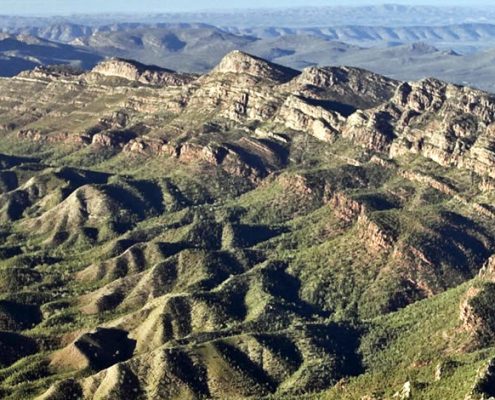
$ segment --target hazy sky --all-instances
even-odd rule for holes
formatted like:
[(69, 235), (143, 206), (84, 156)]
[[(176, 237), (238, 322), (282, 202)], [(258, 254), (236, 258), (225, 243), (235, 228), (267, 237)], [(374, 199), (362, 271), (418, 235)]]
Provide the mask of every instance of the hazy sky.
[(181, 1), (159, 0), (0, 0), (0, 14), (59, 14), (86, 13), (120, 12), (124, 13), (147, 12), (187, 11), (238, 8), (279, 7), (290, 7), (306, 5), (316, 6), (353, 5), (361, 5), (389, 3), (404, 4), (453, 5), (494, 5), (493, 0), (474, 0), (467, 2), (463, 0), (412, 0), (406, 1), (402, 0), (388, 1), (358, 0), (345, 1), (323, 0), (242, 0), (185, 0)]

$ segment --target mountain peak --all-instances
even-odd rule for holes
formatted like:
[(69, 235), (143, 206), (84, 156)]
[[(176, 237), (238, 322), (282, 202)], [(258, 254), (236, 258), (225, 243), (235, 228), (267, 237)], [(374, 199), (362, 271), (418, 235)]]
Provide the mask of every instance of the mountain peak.
[(225, 73), (248, 74), (260, 78), (280, 82), (286, 82), (300, 74), (300, 72), (296, 70), (276, 64), (270, 62), (266, 60), (238, 50), (234, 50), (226, 55), (212, 71), (214, 73)]

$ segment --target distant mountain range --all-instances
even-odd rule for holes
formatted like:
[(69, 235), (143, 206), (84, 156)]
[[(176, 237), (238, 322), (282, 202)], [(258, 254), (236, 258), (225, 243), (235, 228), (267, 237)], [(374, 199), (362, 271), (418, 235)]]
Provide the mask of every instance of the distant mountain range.
[(25, 35), (19, 35), (15, 36), (7, 34), (0, 34), (0, 76), (13, 76), (24, 70), (31, 69), (39, 65), (68, 64), (84, 69), (90, 68), (103, 57), (90, 50), (69, 45), (46, 40), (31, 36)]
[(492, 47), (495, 43), (495, 24), (477, 23), (458, 24), (437, 26), (429, 25), (405, 26), (398, 27), (386, 26), (355, 25), (300, 28), (277, 27), (247, 28), (224, 28), (229, 32), (242, 35), (249, 35), (263, 38), (293, 35), (310, 35), (332, 40), (336, 40), (366, 46), (372, 46), (384, 44), (396, 44), (411, 43), (421, 41), (445, 48), (453, 48), (465, 51), (486, 47)]
[(470, 85), (495, 92), (495, 51), (491, 50), (462, 55), (454, 51), (443, 50), (425, 43), (411, 43), (394, 46), (383, 46), (369, 48), (345, 43), (320, 36), (313, 36), (306, 34), (298, 34), (259, 38), (254, 36), (236, 35), (211, 27), (195, 27), (193, 28), (171, 28), (139, 29), (116, 32), (103, 32), (97, 33), (81, 43), (101, 55), (125, 57), (174, 69), (189, 72), (204, 72), (212, 68), (229, 51), (239, 49), (269, 60), (299, 69), (313, 65), (347, 65), (365, 68), (397, 79), (412, 80), (431, 76), (457, 83)]
[[(237, 36), (247, 36), (257, 38), (274, 38), (284, 36), (290, 36), (307, 35), (321, 38), (366, 46), (409, 43), (423, 41), (444, 48), (452, 48), (466, 52), (471, 52), (477, 49), (495, 46), (495, 24), (481, 23), (463, 23), (441, 26), (427, 25), (405, 26), (396, 27), (383, 25), (379, 26), (365, 25), (341, 25), (337, 26), (325, 25), (317, 27), (290, 27), (286, 26), (246, 27), (231, 25), (222, 26), (220, 31), (233, 34)], [(212, 29), (213, 25), (201, 23), (135, 23), (127, 22), (92, 26), (70, 23), (57, 23), (49, 25), (38, 26), (34, 25), (13, 27), (3, 26), (3, 31), (12, 34), (30, 35), (63, 43), (95, 41), (106, 35), (116, 35), (122, 32), (130, 33), (137, 31), (165, 29), (179, 30)]]
[[(421, 7), (387, 5), (378, 7), (302, 8), (284, 10), (268, 10), (267, 15), (272, 16), (271, 25), (266, 25), (259, 11), (249, 11), (226, 13), (174, 14), (175, 21), (203, 21), (199, 23), (183, 22), (169, 23), (172, 14), (141, 16), (83, 16), (40, 18), (0, 17), (0, 25), (5, 32), (0, 38), (0, 76), (12, 76), (38, 65), (69, 64), (88, 70), (104, 57), (120, 57), (186, 72), (203, 73), (210, 70), (226, 53), (237, 49), (298, 69), (316, 65), (347, 65), (365, 68), (397, 79), (410, 80), (432, 76), (449, 81), (495, 91), (495, 24), (486, 23), (495, 20), (495, 13), (488, 7), (482, 15), (478, 9)], [(242, 24), (237, 20), (241, 15), (249, 18)], [(300, 27), (291, 21), (300, 16)], [(362, 24), (366, 12), (368, 14), (367, 25)], [(217, 22), (220, 28), (204, 22)], [(443, 25), (436, 19), (443, 15)], [(214, 20), (223, 15), (222, 21)], [(255, 24), (254, 16), (260, 17)], [(321, 23), (317, 26), (317, 15)]]

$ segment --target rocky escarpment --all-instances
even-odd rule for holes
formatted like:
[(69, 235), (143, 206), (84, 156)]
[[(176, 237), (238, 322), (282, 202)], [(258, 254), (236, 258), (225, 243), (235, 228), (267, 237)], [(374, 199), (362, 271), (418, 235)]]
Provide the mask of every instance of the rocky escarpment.
[(370, 150), (381, 152), (387, 151), (394, 140), (396, 135), (393, 126), (391, 123), (389, 114), (380, 111), (372, 113), (358, 110), (348, 118), (342, 132), (342, 136), (347, 139)]
[(111, 58), (100, 63), (92, 69), (92, 73), (105, 76), (122, 78), (131, 81), (157, 86), (176, 86), (186, 84), (194, 79), (194, 75), (176, 73), (170, 70), (154, 66), (147, 66), (135, 61), (127, 60), (116, 58)]
[[(247, 178), (254, 182), (258, 182), (270, 173), (279, 169), (286, 163), (285, 159), (279, 155), (268, 145), (254, 138), (244, 138), (236, 142), (218, 142), (206, 144), (191, 142), (180, 144), (171, 143), (162, 139), (150, 138), (145, 136), (128, 141), (123, 148), (125, 153), (158, 156), (162, 155), (172, 157), (185, 164), (195, 165), (206, 164), (214, 167), (218, 167), (230, 174)], [(105, 145), (114, 146), (114, 143), (105, 143)]]
[(495, 277), (494, 273), (495, 267), (495, 257), (491, 256), (485, 263), (480, 270), (479, 275), (479, 282), (468, 289), (463, 298), (460, 307), (460, 317), (463, 329), (469, 333), (473, 338), (472, 347), (482, 347), (492, 343), (495, 339), (495, 322), (493, 318), (495, 294)]
[(346, 67), (309, 67), (302, 70), (301, 74), (286, 84), (288, 90), (299, 94), (304, 97), (322, 99), (326, 100), (328, 105), (335, 108), (343, 114), (348, 115), (357, 109), (364, 109), (373, 107), (382, 104), (386, 99), (390, 99), (394, 94), (399, 82), (358, 68)]
[(321, 68), (311, 67), (303, 70), (301, 74), (282, 86), (282, 90), (286, 90), (291, 93), (281, 107), (277, 116), (279, 122), (283, 123), (291, 129), (307, 132), (324, 141), (330, 141), (341, 135), (347, 118), (356, 115), (358, 109), (373, 107), (392, 97), (399, 82), (359, 69), (344, 67), (331, 67)]
[(56, 79), (69, 79), (80, 76), (82, 75), (84, 71), (80, 69), (70, 66), (60, 66), (56, 65), (54, 66), (39, 66), (31, 70), (21, 72), (18, 77), (22, 78), (39, 79), (45, 79), (49, 80)]
[(393, 158), (409, 153), (420, 154), (442, 165), (470, 169), (482, 175), (493, 177), (492, 168), (494, 158), (492, 138), (494, 129), (495, 99), (487, 93), (472, 89), (444, 83), (434, 79), (426, 79), (419, 82), (402, 84), (398, 87), (396, 93), (390, 101), (373, 109), (358, 112), (350, 116), (342, 135), (372, 150), (389, 152)]
[(270, 173), (280, 168), (284, 162), (270, 147), (254, 139), (244, 139), (237, 143), (228, 143), (212, 145), (204, 145), (189, 143), (176, 147), (171, 152), (170, 147), (162, 148), (170, 154), (174, 154), (181, 162), (188, 163), (193, 163), (204, 162), (214, 166), (219, 166), (228, 173), (238, 176), (246, 177), (254, 181), (258, 181)]
[[(113, 76), (140, 83), (175, 87), (166, 93), (152, 93), (144, 97), (141, 90), (125, 89), (126, 100), (120, 106), (139, 112), (159, 113), (163, 110), (177, 117), (177, 126), (187, 125), (197, 132), (210, 119), (225, 119), (231, 126), (271, 122), (279, 127), (283, 126), (294, 131), (308, 133), (323, 141), (332, 141), (341, 137), (373, 151), (388, 153), (392, 158), (411, 153), (420, 154), (441, 164), (471, 169), (482, 175), (493, 176), (491, 167), (494, 161), (492, 149), (493, 117), (494, 108), (492, 98), (483, 92), (446, 84), (432, 79), (403, 84), (360, 69), (343, 67), (307, 68), (300, 73), (268, 62), (241, 52), (232, 52), (210, 73), (195, 80), (192, 76), (146, 66), (126, 60), (112, 59), (101, 63), (85, 78), (73, 77), (75, 85), (92, 76)], [(107, 132), (98, 132), (95, 141), (101, 145), (123, 147), (132, 139), (144, 145), (146, 141), (138, 136), (115, 137)], [(30, 130), (36, 134), (20, 136), (39, 138), (38, 130)], [(75, 86), (80, 90), (97, 90), (91, 85), (87, 88)], [(64, 79), (72, 79), (64, 74)], [(133, 147), (137, 151), (140, 144)]]
[(224, 74), (247, 74), (262, 79), (279, 83), (287, 82), (299, 74), (299, 71), (289, 68), (274, 64), (262, 59), (245, 53), (240, 51), (233, 51), (223, 58), (219, 64), (212, 70), (213, 75), (217, 73)]
[[(126, 60), (112, 59), (100, 63), (91, 73), (82, 76), (67, 74), (60, 75), (66, 81), (74, 80), (70, 90), (101, 91), (91, 83), (92, 76), (111, 76), (145, 84), (175, 87), (166, 93), (151, 93), (145, 97), (130, 88), (125, 89), (126, 100), (119, 105), (140, 112), (158, 113), (163, 110), (177, 117), (179, 126), (186, 124), (197, 131), (209, 119), (225, 119), (234, 124), (270, 122), (296, 131), (309, 133), (322, 141), (331, 141), (342, 137), (373, 151), (386, 152), (393, 158), (409, 153), (420, 154), (446, 166), (452, 165), (461, 168), (469, 168), (482, 175), (493, 177), (493, 128), (495, 106), (491, 96), (480, 91), (448, 84), (432, 79), (403, 84), (360, 69), (344, 67), (308, 68), (300, 72), (279, 66), (241, 52), (232, 52), (225, 57), (213, 71), (195, 80), (193, 76), (176, 73)], [(48, 74), (40, 70), (39, 74), (53, 82), (57, 80), (58, 74)], [(96, 140), (110, 145), (113, 140), (103, 137)], [(89, 87), (81, 87), (81, 79), (89, 83)]]
[(463, 88), (431, 80), (427, 80), (417, 84), (401, 86), (394, 99), (397, 106), (404, 108), (398, 122), (403, 128), (399, 140), (391, 147), (391, 154), (396, 155), (404, 151), (415, 151), (443, 165), (450, 165), (469, 168), (481, 174), (492, 175), (488, 167), (493, 161), (492, 144), (493, 128), (492, 124), (495, 120), (495, 100), (490, 95), (467, 88)]
[(287, 128), (306, 132), (314, 136), (318, 139), (324, 141), (330, 141), (335, 139), (344, 123), (345, 119), (337, 112), (325, 109), (324, 107), (312, 104), (310, 100), (296, 96), (290, 95), (282, 105), (277, 116), (277, 120), (285, 125)]

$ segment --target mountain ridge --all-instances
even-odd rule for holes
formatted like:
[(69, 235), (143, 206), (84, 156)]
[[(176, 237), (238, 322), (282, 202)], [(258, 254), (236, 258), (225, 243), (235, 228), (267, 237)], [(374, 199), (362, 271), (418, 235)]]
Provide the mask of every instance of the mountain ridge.
[[(493, 208), (495, 100), (489, 93), (432, 79), (406, 83), (353, 67), (309, 67), (299, 72), (237, 50), (226, 55), (216, 68), (201, 76), (186, 76), (125, 60), (104, 60), (91, 71), (79, 73), (35, 70), (0, 82), (0, 229), (3, 241), (0, 247), (0, 330), (0, 395), (8, 399), (111, 398), (163, 399), (241, 398), (393, 398), (395, 393), (413, 391), (416, 398), (484, 398), (493, 382), (492, 266), (495, 249), (495, 212)], [(149, 71), (171, 77), (171, 81), (141, 79)], [(18, 318), (17, 310), (25, 310), (25, 319)]]
[[(66, 63), (77, 64), (89, 70), (102, 58), (113, 57), (138, 60), (145, 64), (154, 64), (161, 67), (191, 73), (207, 73), (230, 51), (238, 49), (265, 59), (297, 69), (315, 65), (349, 65), (365, 68), (400, 80), (415, 80), (432, 76), (455, 83), (478, 87), (487, 90), (493, 90), (491, 50), (480, 49), (476, 50), (468, 43), (470, 39), (463, 36), (459, 38), (462, 48), (457, 50), (455, 43), (438, 42), (438, 32), (424, 28), (428, 35), (413, 35), (410, 28), (403, 28), (412, 35), (408, 38), (394, 36), (380, 37), (380, 33), (366, 34), (369, 39), (360, 39), (358, 30), (343, 30), (347, 44), (334, 40), (337, 36), (322, 32), (319, 28), (278, 31), (268, 30), (268, 34), (248, 30), (232, 32), (203, 24), (162, 24), (160, 28), (144, 24), (125, 24), (121, 26), (95, 27), (95, 33), (71, 41), (72, 45), (64, 45), (28, 37), (32, 44), (28, 45), (20, 40), (2, 52), (3, 74), (9, 76), (38, 65)], [(483, 46), (490, 46), (490, 38), (475, 35)], [(476, 64), (477, 74), (472, 73), (472, 64)], [(41, 41), (35, 46), (33, 40)], [(458, 34), (451, 31), (450, 37)], [(423, 39), (427, 42), (417, 42)]]

